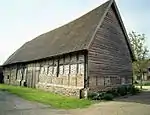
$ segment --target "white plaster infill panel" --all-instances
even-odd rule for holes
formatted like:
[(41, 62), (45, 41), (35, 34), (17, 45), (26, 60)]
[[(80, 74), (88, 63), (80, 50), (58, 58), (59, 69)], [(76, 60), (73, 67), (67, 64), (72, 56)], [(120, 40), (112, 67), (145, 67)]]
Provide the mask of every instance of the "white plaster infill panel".
[(77, 64), (73, 64), (69, 66), (71, 66), (70, 74), (72, 75), (76, 75), (77, 73)]
[(83, 89), (84, 87), (71, 86), (61, 85), (54, 84), (44, 83), (39, 82), (38, 85), (43, 85), (47, 87), (61, 87), (66, 88), (79, 89)]
[(48, 71), (48, 76), (52, 76), (53, 72), (52, 74), (53, 70), (53, 66), (49, 66)]
[(78, 70), (78, 74), (83, 75), (84, 75), (84, 63), (80, 63), (82, 64), (79, 64)]
[(60, 66), (59, 67), (59, 75), (63, 75), (63, 65), (62, 65)]
[(64, 65), (64, 75), (67, 76), (68, 76), (69, 72), (69, 65)]

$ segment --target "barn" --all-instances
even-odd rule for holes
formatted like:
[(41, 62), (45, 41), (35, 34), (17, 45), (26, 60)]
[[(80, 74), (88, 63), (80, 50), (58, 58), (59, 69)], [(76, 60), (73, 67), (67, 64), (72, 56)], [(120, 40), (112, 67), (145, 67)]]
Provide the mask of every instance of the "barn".
[(120, 16), (118, 9), (114, 0), (110, 0), (103, 4), (79, 18), (61, 27), (55, 29), (49, 32), (43, 34), (37, 37), (32, 40), (27, 42), (10, 56), (3, 65), (4, 83), (7, 84), (16, 85), (40, 89), (70, 96), (75, 96), (80, 97), (84, 93), (86, 96), (87, 92), (93, 92), (106, 90), (113, 87), (124, 84), (132, 84), (132, 61), (134, 60), (134, 56), (131, 48), (125, 28)]

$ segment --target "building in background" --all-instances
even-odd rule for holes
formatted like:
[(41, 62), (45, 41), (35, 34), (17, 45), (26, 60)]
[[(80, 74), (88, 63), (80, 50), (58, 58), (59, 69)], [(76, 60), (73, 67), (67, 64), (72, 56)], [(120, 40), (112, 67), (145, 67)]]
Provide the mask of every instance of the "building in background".
[[(144, 85), (146, 83), (150, 83), (150, 59), (149, 59), (147, 67), (144, 69), (144, 74), (142, 78)], [(139, 82), (140, 84), (141, 77), (140, 73), (139, 75), (134, 75), (134, 78), (135, 82)]]

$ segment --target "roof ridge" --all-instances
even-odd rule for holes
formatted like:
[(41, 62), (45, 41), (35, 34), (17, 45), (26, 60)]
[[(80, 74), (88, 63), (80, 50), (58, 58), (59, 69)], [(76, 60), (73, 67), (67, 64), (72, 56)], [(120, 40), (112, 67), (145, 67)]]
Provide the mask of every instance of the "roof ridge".
[(67, 25), (73, 23), (78, 20), (79, 20), (83, 17), (93, 12), (99, 8), (100, 7), (108, 3), (108, 2), (112, 2), (115, 0), (109, 0), (107, 1), (99, 6), (98, 6), (95, 8), (82, 15), (77, 18), (70, 21), (60, 26), (48, 31), (43, 33), (39, 35), (33, 39), (29, 41), (26, 42), (29, 42), (36, 39), (37, 38), (50, 32), (55, 31), (60, 28), (62, 28)]

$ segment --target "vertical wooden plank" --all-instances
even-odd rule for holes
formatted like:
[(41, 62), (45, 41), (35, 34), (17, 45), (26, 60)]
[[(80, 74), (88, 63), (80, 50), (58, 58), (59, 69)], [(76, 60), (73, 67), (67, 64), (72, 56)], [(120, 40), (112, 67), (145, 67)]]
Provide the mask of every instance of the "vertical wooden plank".
[(84, 72), (84, 88), (88, 88), (89, 86), (89, 82), (88, 69), (88, 57), (87, 52), (84, 56), (84, 69), (85, 67)]
[(70, 66), (71, 60), (71, 53), (69, 56), (69, 60), (68, 58), (69, 62), (69, 69), (68, 82), (68, 86), (70, 86), (70, 74), (71, 64)]

